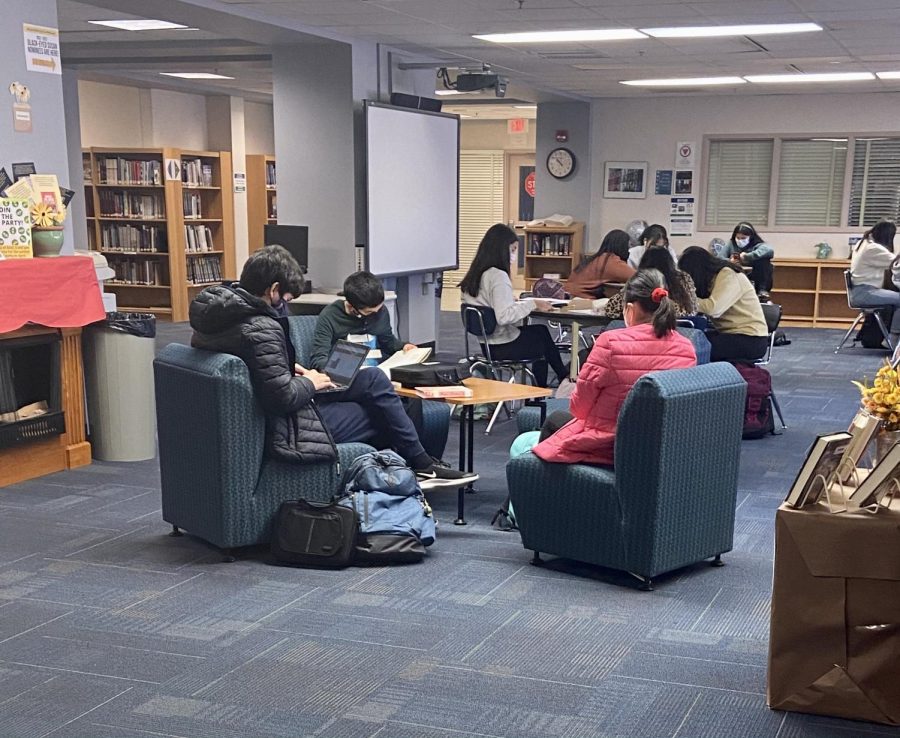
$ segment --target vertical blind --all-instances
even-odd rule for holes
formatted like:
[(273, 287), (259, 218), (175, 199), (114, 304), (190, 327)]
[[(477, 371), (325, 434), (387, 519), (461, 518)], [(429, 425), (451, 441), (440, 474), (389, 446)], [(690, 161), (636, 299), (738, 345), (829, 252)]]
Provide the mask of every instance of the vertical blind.
[(491, 225), (504, 220), (504, 152), (489, 150), (460, 151), (459, 270), (445, 272), (443, 279), (442, 310), (459, 310), (459, 293), (456, 286), (468, 270), (483, 235)]
[(900, 160), (900, 138), (883, 138), (877, 139), (859, 138), (855, 140), (849, 212), (849, 227), (870, 227), (883, 218), (900, 218), (900, 169), (897, 164)]
[(783, 140), (781, 146), (775, 217), (775, 225), (800, 226), (840, 226), (841, 209), (848, 143), (846, 139), (833, 141), (799, 140)]
[(709, 149), (705, 214), (705, 225), (730, 227), (742, 220), (764, 224), (768, 222), (769, 199), (773, 148), (775, 142), (771, 140), (729, 140), (711, 141)]

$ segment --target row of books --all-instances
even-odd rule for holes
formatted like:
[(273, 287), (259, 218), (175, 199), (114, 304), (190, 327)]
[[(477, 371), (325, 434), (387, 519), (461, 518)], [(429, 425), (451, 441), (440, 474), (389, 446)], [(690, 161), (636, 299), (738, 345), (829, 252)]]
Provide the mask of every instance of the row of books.
[[(158, 160), (142, 160), (126, 159), (119, 157), (97, 157), (98, 179), (99, 183), (104, 184), (137, 185), (162, 185), (162, 163)], [(88, 169), (85, 174), (89, 176)]]
[(218, 257), (211, 256), (209, 257), (198, 257), (188, 259), (187, 265), (188, 281), (194, 284), (198, 284), (210, 282), (218, 282), (222, 280), (221, 262)]
[(202, 225), (184, 225), (185, 239), (185, 252), (206, 252), (215, 250), (215, 245), (213, 239), (212, 231), (208, 226)]
[(188, 192), (183, 192), (183, 209), (184, 217), (197, 219), (202, 218), (202, 202), (201, 197), (198, 193)]
[(137, 226), (131, 224), (103, 223), (101, 227), (101, 250), (108, 251), (149, 252), (167, 252), (167, 234), (165, 229), (158, 226), (145, 225)]
[(268, 216), (269, 219), (277, 219), (277, 197), (273, 194), (269, 201), (270, 202)]
[(854, 418), (848, 431), (819, 435), (812, 444), (785, 501), (794, 508), (801, 508), (813, 505), (833, 491), (845, 494), (849, 491), (847, 502), (849, 508), (870, 508), (880, 504), (885, 495), (892, 494), (895, 490), (900, 494), (900, 443), (894, 445), (888, 453), (869, 470), (856, 468), (880, 426), (881, 420), (861, 409)]
[(203, 186), (208, 187), (213, 185), (213, 168), (211, 164), (205, 163), (200, 159), (189, 159), (182, 162), (182, 182), (184, 186)]
[(100, 217), (121, 217), (155, 219), (165, 219), (165, 209), (164, 198), (158, 194), (144, 194), (132, 192), (109, 190), (99, 192)]
[(266, 187), (276, 187), (276, 170), (274, 162), (267, 162), (265, 169), (266, 169), (265, 174)]
[(162, 286), (167, 284), (166, 277), (166, 265), (158, 259), (136, 259), (117, 257), (109, 257), (108, 264), (115, 274), (113, 281), (119, 283), (141, 285)]
[(571, 234), (546, 234), (532, 233), (527, 244), (527, 254), (532, 255), (558, 255), (562, 256), (571, 254), (572, 242), (572, 238)]

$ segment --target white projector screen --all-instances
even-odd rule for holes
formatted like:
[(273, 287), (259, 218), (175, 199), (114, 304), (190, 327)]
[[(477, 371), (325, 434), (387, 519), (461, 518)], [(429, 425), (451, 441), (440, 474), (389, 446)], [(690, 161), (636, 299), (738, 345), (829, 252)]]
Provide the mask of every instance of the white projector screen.
[(367, 200), (367, 267), (372, 273), (381, 276), (443, 271), (458, 268), (459, 150), (459, 119), (454, 115), (425, 112), (366, 102)]

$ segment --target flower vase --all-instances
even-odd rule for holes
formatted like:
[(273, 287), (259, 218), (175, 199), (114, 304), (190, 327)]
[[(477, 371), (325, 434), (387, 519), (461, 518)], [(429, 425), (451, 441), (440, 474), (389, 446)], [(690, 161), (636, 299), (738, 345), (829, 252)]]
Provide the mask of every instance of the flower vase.
[(880, 430), (875, 437), (875, 458), (874, 460), (876, 464), (884, 458), (896, 442), (900, 442), (900, 430)]
[(32, 227), (32, 249), (34, 257), (58, 256), (62, 248), (64, 236), (63, 226)]

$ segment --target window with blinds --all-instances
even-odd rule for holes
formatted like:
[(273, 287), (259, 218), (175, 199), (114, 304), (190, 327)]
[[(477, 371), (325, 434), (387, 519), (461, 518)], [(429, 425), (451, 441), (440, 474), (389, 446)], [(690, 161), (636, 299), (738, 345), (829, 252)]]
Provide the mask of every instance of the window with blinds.
[(883, 218), (900, 219), (900, 168), (897, 163), (900, 159), (900, 138), (860, 138), (855, 139), (849, 210), (849, 227), (870, 227)]
[(731, 227), (739, 221), (745, 220), (755, 223), (768, 223), (770, 186), (774, 141), (770, 140), (715, 140), (710, 142), (707, 169), (705, 215), (705, 225)]
[(442, 310), (458, 310), (460, 301), (457, 286), (469, 268), (482, 238), (489, 227), (504, 220), (504, 152), (489, 150), (460, 151), (459, 216), (459, 270), (444, 272), (443, 283)]
[(781, 145), (775, 213), (775, 224), (785, 226), (840, 226), (842, 199), (848, 147), (847, 139), (834, 140), (782, 140)]

